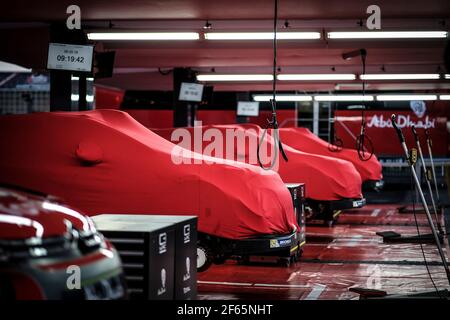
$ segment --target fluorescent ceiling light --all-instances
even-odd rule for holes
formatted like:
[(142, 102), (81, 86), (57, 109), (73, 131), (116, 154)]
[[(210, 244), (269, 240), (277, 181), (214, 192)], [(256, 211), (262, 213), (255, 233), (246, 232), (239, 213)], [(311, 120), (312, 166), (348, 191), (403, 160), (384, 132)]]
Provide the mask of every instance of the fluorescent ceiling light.
[[(204, 34), (206, 40), (274, 40), (274, 32), (209, 32)], [(277, 32), (277, 40), (313, 40), (321, 38), (321, 32)]]
[(440, 100), (450, 100), (450, 95), (441, 95), (439, 96)]
[(440, 79), (440, 75), (438, 74), (363, 74), (365, 75), (360, 75), (360, 79), (363, 80), (429, 80)]
[[(350, 90), (361, 90), (361, 83), (337, 83), (335, 86), (335, 90), (343, 90), (341, 91)], [(371, 85), (367, 83), (365, 85), (366, 90), (367, 89), (372, 86)]]
[(416, 39), (439, 38), (447, 38), (447, 31), (357, 31), (355, 32), (328, 32), (327, 37), (330, 39)]
[(172, 40), (199, 40), (199, 33), (195, 32), (93, 32), (87, 34), (89, 40), (155, 40), (159, 41)]
[(401, 95), (377, 95), (377, 100), (380, 101), (405, 101), (422, 100), (426, 101), (433, 100), (437, 100), (437, 95), (403, 95), (399, 94)]
[(318, 95), (313, 98), (317, 101), (327, 101), (331, 102), (336, 101), (373, 101), (374, 97), (370, 95), (322, 95)]
[(273, 80), (273, 76), (269, 74), (201, 74), (197, 75), (197, 80), (200, 81), (271, 81)]
[[(312, 96), (306, 95), (276, 95), (275, 97), (277, 101), (282, 102), (286, 102), (293, 101), (291, 102), (302, 101), (312, 101)], [(266, 102), (270, 101), (273, 97), (273, 95), (254, 95), (253, 98), (254, 101), (262, 102)]]
[(279, 80), (294, 81), (314, 81), (335, 80), (355, 80), (356, 76), (353, 74), (281, 74), (277, 76), (278, 81)]
[(450, 79), (450, 74), (445, 74), (445, 79)]

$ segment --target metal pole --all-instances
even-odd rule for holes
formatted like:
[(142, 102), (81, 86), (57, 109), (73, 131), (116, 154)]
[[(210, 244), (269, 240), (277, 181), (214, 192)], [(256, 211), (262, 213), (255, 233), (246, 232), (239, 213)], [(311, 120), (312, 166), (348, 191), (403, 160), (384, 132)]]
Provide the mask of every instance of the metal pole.
[(433, 209), (435, 216), (437, 227), (440, 234), (444, 233), (443, 232), (442, 227), (440, 223), (437, 208), (435, 202), (431, 185), (429, 177), (427, 174), (427, 171), (422, 151), (419, 137), (414, 126), (411, 127), (415, 139), (419, 154), (423, 170), (423, 171), (430, 195), (431, 200)]
[(419, 181), (413, 164), (411, 163), (408, 149), (401, 129), (397, 126), (396, 121), (396, 116), (393, 114), (391, 118), (393, 127), (396, 131), (406, 158), (410, 166), (411, 172), (414, 179), (415, 184), (420, 196), (427, 218), (429, 224), (441, 259), (446, 273), (447, 279), (450, 285), (450, 272), (446, 258), (441, 245), (439, 237), (431, 217), (431, 215)]
[(432, 144), (431, 139), (428, 132), (428, 129), (425, 130), (425, 131), (427, 143), (429, 154), (432, 171), (432, 177), (434, 181), (435, 190), (436, 194), (436, 198), (439, 206), (440, 206), (440, 199), (435, 170), (432, 152)]

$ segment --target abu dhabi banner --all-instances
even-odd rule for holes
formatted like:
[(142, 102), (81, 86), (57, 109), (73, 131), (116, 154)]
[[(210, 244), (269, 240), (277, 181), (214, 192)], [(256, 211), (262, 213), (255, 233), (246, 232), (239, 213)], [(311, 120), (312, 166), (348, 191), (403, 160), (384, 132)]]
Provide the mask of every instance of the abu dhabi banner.
[[(397, 116), (397, 122), (399, 126), (403, 131), (409, 148), (416, 145), (412, 134), (411, 127), (415, 126), (420, 137), (422, 149), (427, 156), (428, 152), (426, 145), (424, 129), (428, 128), (433, 142), (433, 152), (435, 156), (446, 156), (448, 152), (448, 142), (447, 121), (447, 117), (437, 117), (430, 114), (419, 114), (412, 111), (366, 111), (366, 134), (372, 141), (377, 156), (400, 156), (403, 154), (391, 121), (391, 116), (394, 112)], [(361, 120), (361, 111), (349, 110), (335, 111), (335, 120), (336, 136), (343, 140), (344, 147), (354, 149), (356, 145), (356, 139), (360, 132)]]

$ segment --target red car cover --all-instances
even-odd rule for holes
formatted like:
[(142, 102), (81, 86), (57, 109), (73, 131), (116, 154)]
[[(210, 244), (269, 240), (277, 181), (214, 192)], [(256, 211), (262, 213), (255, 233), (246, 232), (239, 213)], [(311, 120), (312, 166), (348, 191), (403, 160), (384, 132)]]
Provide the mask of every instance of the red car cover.
[[(345, 198), (355, 199), (362, 197), (361, 190), (361, 178), (359, 174), (351, 163), (347, 161), (334, 158), (305, 153), (292, 148), (290, 146), (283, 144), (286, 153), (289, 161), (287, 162), (280, 158), (278, 172), (285, 183), (299, 183), (301, 182), (306, 184), (306, 197), (311, 199), (327, 201), (338, 200)], [(213, 130), (219, 130), (222, 134), (218, 138), (223, 139), (224, 150), (229, 148), (234, 149), (234, 159), (240, 161), (252, 164), (257, 165), (256, 156), (257, 149), (256, 144), (246, 143), (244, 148), (238, 149), (236, 140), (228, 147), (229, 142), (226, 137), (231, 134), (228, 130), (235, 130), (235, 136), (239, 136), (239, 131), (247, 133), (247, 139), (251, 136), (257, 136), (258, 141), (262, 136), (262, 130), (258, 125), (246, 124), (244, 125), (214, 125), (191, 128), (183, 128), (153, 129), (154, 132), (175, 143), (179, 143), (178, 136), (182, 134), (182, 130), (187, 130), (192, 138), (206, 133), (204, 138), (201, 141), (203, 145), (200, 149), (207, 150), (211, 144), (210, 140), (215, 140), (210, 137), (215, 135)], [(186, 146), (183, 140), (180, 145), (198, 152), (198, 143), (192, 140)], [(273, 150), (273, 140), (271, 136), (265, 136), (271, 138), (267, 141), (267, 149)], [(225, 151), (222, 155), (212, 154), (215, 156), (226, 157)], [(272, 154), (268, 151), (269, 159)]]
[(337, 150), (339, 151), (334, 152), (329, 149), (329, 143), (319, 138), (306, 128), (280, 128), (280, 135), (282, 142), (297, 150), (309, 153), (332, 157), (350, 161), (361, 175), (362, 181), (375, 180), (373, 181), (382, 180), (382, 166), (374, 154), (368, 161), (361, 161), (356, 150), (344, 148)]
[[(0, 151), (0, 182), (52, 194), (91, 215), (106, 213), (199, 215), (199, 231), (221, 237), (236, 239), (265, 234), (285, 234), (297, 228), (290, 194), (277, 173), (264, 171), (255, 166), (208, 158), (210, 164), (204, 163), (194, 164), (192, 158), (179, 157), (184, 163), (175, 164), (171, 155), (175, 145), (153, 133), (124, 112), (109, 110), (102, 111), (42, 113), (4, 116), (0, 117)], [(200, 159), (199, 155), (193, 153), (192, 157)]]

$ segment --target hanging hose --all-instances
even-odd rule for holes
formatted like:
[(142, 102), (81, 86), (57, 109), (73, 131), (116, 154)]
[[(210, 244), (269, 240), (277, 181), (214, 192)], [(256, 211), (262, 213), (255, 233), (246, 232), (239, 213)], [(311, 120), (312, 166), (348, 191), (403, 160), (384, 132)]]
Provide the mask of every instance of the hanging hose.
[(276, 144), (279, 144), (279, 135), (278, 130), (274, 130), (274, 134), (273, 135), (274, 139), (274, 143), (273, 154), (272, 156), (273, 160), (268, 167), (264, 167), (263, 163), (261, 162), (260, 155), (260, 149), (265, 140), (265, 137), (269, 128), (270, 124), (264, 129), (264, 130), (257, 148), (257, 158), (259, 166), (265, 170), (269, 170), (273, 169), (276, 164), (276, 162), (278, 158), (279, 150), (279, 146)]
[[(358, 156), (361, 161), (367, 161), (371, 159), (374, 153), (373, 143), (372, 143), (371, 139), (367, 136), (365, 132), (366, 126), (365, 111), (366, 107), (363, 100), (363, 107), (361, 113), (361, 130), (359, 135), (356, 140), (356, 149), (358, 153)], [(362, 73), (364, 76), (366, 69), (366, 59), (367, 53), (365, 49), (361, 49), (360, 51), (362, 63)], [(365, 95), (365, 79), (362, 82), (362, 92), (363, 98)], [(368, 152), (369, 156), (365, 156)]]
[[(289, 161), (284, 151), (279, 135), (278, 124), (276, 114), (276, 85), (277, 77), (276, 79), (277, 65), (277, 32), (278, 10), (278, 0), (274, 0), (274, 14), (273, 33), (274, 33), (273, 44), (273, 96), (271, 100), (272, 115), (272, 119), (268, 121), (266, 128), (264, 128), (263, 134), (257, 148), (257, 155), (258, 165), (265, 170), (271, 170), (275, 165), (277, 161), (278, 156), (278, 152), (280, 151), (285, 161)], [(274, 137), (273, 160), (268, 167), (264, 167), (264, 166), (260, 158), (260, 149), (269, 128), (273, 128), (274, 133), (273, 136)]]

